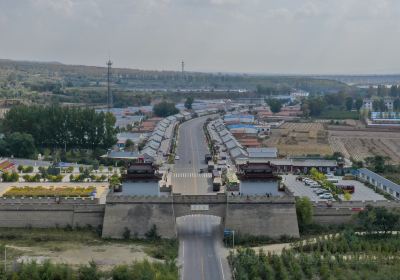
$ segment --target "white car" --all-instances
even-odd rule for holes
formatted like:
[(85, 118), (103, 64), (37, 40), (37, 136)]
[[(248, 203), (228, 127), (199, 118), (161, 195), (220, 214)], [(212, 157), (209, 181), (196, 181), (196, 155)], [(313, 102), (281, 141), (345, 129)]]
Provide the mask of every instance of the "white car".
[(322, 199), (332, 199), (333, 197), (331, 193), (324, 193), (318, 196)]
[(179, 155), (175, 156), (175, 160), (179, 160), (181, 158), (178, 156)]

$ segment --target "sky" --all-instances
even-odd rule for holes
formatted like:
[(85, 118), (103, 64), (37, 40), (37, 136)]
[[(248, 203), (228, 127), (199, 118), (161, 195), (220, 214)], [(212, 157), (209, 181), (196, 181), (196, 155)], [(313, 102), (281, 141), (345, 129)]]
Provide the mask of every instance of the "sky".
[(0, 0), (0, 58), (39, 61), (56, 61), (68, 64), (94, 65), (103, 66), (110, 55), (115, 67), (155, 70), (180, 70), (180, 61), (184, 59), (187, 71), (256, 73), (269, 74), (377, 74), (400, 73), (400, 0), (394, 0)]

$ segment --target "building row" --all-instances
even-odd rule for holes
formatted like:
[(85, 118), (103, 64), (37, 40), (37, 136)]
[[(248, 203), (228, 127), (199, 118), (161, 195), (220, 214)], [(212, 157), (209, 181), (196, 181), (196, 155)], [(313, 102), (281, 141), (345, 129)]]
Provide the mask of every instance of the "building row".
[(358, 169), (357, 176), (359, 180), (370, 184), (384, 192), (388, 194), (392, 197), (396, 199), (400, 199), (400, 185), (395, 183), (380, 175), (366, 168), (360, 168), (362, 169)]

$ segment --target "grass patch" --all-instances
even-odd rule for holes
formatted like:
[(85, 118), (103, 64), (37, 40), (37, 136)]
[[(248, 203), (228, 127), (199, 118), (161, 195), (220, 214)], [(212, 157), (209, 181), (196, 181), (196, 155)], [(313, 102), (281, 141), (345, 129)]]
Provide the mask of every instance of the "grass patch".
[[(286, 243), (296, 241), (297, 239), (293, 237), (291, 237), (287, 235), (283, 235), (278, 238), (272, 238), (268, 236), (257, 236), (249, 235), (235, 234), (235, 246), (246, 246), (253, 247), (272, 244), (281, 243)], [(231, 247), (233, 243), (233, 241), (231, 235), (230, 237), (224, 237), (224, 243), (227, 247)]]
[(82, 243), (90, 245), (97, 245), (104, 242), (94, 230), (88, 229), (72, 230), (68, 228), (67, 229), (57, 228), (46, 229), (34, 228), (0, 228), (0, 242), (9, 243), (21, 246), (29, 246), (40, 245), (44, 243), (59, 242), (67, 242)]
[(175, 239), (170, 240), (162, 239), (154, 241), (144, 248), (144, 252), (150, 256), (157, 259), (166, 260), (172, 260), (177, 258), (178, 256), (178, 252), (179, 244), (177, 240)]

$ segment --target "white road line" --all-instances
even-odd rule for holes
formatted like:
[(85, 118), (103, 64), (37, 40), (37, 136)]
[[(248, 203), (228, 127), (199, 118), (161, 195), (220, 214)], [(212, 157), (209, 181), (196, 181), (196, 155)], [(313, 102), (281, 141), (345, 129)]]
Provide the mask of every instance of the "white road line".
[(222, 263), (221, 258), (221, 256), (219, 259), (222, 273), (223, 280), (225, 280), (224, 272)]
[(176, 178), (210, 178), (213, 176), (209, 173), (203, 173), (203, 174), (188, 172), (190, 173), (173, 173), (173, 177)]

